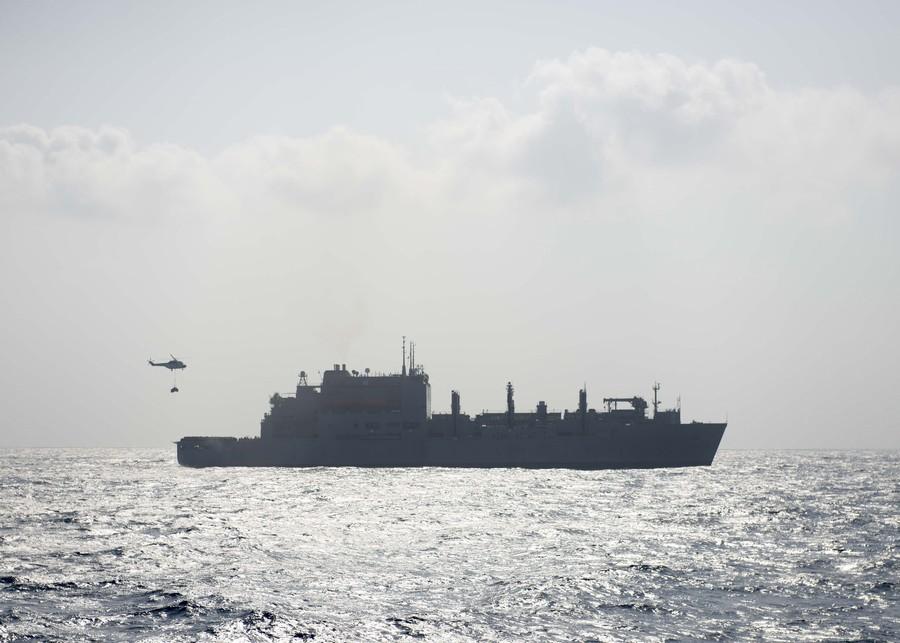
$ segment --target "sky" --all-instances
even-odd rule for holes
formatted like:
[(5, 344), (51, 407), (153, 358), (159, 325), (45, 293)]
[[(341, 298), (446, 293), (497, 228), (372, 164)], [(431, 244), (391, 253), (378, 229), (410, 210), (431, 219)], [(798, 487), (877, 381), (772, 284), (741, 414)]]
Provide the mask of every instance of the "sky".
[[(900, 224), (900, 51), (898, 3), (548, 2), (177, 3), (0, 1), (0, 356), (0, 446), (165, 446), (184, 435), (255, 435), (272, 392), (292, 392), (301, 369), (314, 376), (338, 361), (358, 370), (399, 371), (402, 335), (411, 338), (431, 379), (434, 410), (448, 411), (451, 388), (460, 390), (464, 412), (504, 408), (506, 381), (515, 384), (517, 408), (576, 408), (578, 389), (586, 383), (590, 407), (600, 408), (602, 396), (645, 395), (658, 380), (665, 407), (680, 399), (685, 420), (729, 421), (724, 448), (900, 448)], [(189, 364), (172, 396), (169, 372), (146, 365), (172, 353)]]

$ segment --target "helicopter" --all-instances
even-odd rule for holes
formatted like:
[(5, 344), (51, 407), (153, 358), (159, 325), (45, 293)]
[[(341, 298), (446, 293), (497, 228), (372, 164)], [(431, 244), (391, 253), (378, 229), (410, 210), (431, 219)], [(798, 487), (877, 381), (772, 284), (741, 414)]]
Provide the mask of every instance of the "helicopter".
[(174, 357), (174, 355), (169, 355), (173, 358), (167, 362), (162, 362), (156, 363), (151, 359), (147, 362), (152, 366), (160, 366), (165, 367), (171, 370), (178, 370), (186, 368), (186, 364), (182, 361)]
[(185, 363), (174, 356), (170, 354), (171, 360), (167, 362), (154, 362), (151, 357), (147, 362), (152, 366), (161, 366), (166, 368), (173, 372), (173, 386), (170, 390), (171, 393), (175, 393), (179, 391), (175, 377), (175, 371), (185, 369), (186, 365)]

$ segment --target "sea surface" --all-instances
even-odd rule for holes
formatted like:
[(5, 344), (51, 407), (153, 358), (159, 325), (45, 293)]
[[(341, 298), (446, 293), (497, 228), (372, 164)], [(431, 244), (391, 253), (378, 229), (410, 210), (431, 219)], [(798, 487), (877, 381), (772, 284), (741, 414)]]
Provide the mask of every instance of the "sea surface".
[(626, 471), (392, 469), (190, 469), (177, 466), (174, 447), (168, 450), (0, 450), (0, 641), (28, 640), (267, 641), (368, 641), (422, 639), (440, 641), (643, 640), (900, 641), (900, 452), (722, 451), (711, 468)]

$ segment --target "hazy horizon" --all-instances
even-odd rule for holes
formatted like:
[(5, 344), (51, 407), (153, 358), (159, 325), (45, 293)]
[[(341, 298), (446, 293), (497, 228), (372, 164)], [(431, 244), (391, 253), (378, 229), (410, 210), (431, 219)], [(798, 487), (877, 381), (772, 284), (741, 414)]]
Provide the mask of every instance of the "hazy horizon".
[[(447, 411), (452, 388), (461, 391), (463, 412), (504, 408), (506, 381), (516, 385), (516, 408), (574, 409), (584, 383), (593, 409), (608, 395), (651, 395), (657, 380), (663, 407), (681, 397), (685, 421), (729, 419), (723, 449), (899, 449), (900, 302), (900, 44), (895, 33), (900, 5), (886, 2), (725, 5), (721, 3), (577, 3), (332, 4), (134, 3), (4, 3), (0, 11), (0, 296), (3, 300), (0, 446), (164, 446), (186, 434), (255, 435), (271, 394), (293, 390), (300, 369), (314, 378), (337, 361), (354, 370), (399, 371), (402, 334), (417, 342), (417, 356), (431, 377), (433, 409)], [(189, 364), (172, 396), (170, 373), (146, 364), (173, 354)]]

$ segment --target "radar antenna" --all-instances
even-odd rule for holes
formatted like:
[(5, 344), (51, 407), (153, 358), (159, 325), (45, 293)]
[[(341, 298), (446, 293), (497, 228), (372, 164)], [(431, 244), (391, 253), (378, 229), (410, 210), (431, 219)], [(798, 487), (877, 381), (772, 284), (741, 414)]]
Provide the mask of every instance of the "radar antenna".
[(299, 379), (298, 386), (308, 386), (307, 377), (307, 375), (305, 371), (301, 371), (299, 375)]

